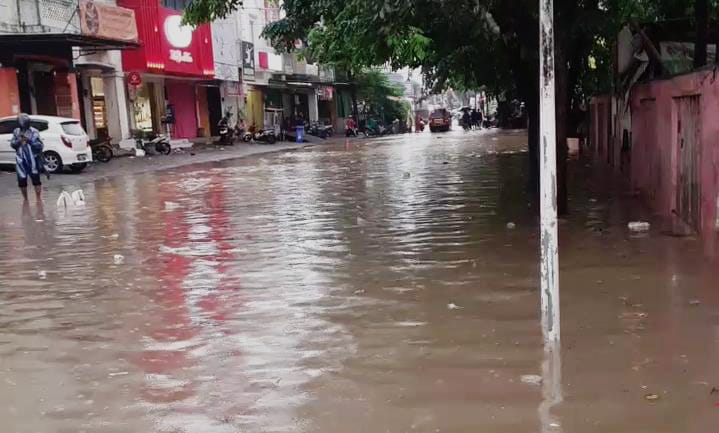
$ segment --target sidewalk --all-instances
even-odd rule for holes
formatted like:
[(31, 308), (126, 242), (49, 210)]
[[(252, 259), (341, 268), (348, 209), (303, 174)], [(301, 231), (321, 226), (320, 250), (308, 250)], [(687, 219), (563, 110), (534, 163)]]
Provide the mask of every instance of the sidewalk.
[[(333, 144), (337, 140), (329, 140), (320, 142), (306, 143), (299, 145), (295, 143), (281, 142), (271, 145), (238, 143), (232, 146), (223, 147), (212, 145), (197, 144), (191, 149), (179, 149), (166, 156), (159, 155), (146, 157), (118, 157), (106, 164), (95, 162), (80, 174), (74, 174), (66, 173), (55, 175), (48, 181), (43, 178), (44, 188), (52, 188), (79, 184), (112, 177), (138, 174), (153, 171), (171, 169), (189, 165), (240, 158), (256, 155), (292, 150), (313, 146), (319, 144)], [(5, 167), (0, 172), (0, 196), (17, 193), (16, 176), (12, 167)]]

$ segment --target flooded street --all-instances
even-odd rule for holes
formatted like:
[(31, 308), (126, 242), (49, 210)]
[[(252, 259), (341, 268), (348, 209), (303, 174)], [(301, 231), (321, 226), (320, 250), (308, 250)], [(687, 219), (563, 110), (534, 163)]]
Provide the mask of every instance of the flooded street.
[(632, 235), (626, 222), (649, 217), (645, 211), (605, 192), (605, 182), (586, 180), (591, 170), (574, 161), (570, 216), (560, 225), (562, 348), (555, 360), (546, 360), (540, 324), (538, 281), (538, 221), (526, 190), (526, 137), (522, 133), (456, 132), (445, 134), (417, 134), (306, 149), (82, 183), (88, 206), (59, 213), (54, 204), (60, 190), (50, 184), (44, 206), (21, 206), (19, 194), (9, 195), (0, 211), (0, 430), (4, 433), (272, 433), (276, 432), (375, 433), (438, 432), (707, 433), (719, 427), (719, 288), (716, 264), (704, 259), (699, 241), (659, 234)]

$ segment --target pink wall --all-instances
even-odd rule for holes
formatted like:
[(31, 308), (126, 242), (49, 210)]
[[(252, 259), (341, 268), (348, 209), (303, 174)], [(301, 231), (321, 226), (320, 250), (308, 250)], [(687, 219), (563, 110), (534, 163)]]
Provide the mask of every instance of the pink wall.
[(699, 135), (700, 139), (699, 179), (700, 185), (700, 234), (706, 242), (708, 252), (716, 252), (718, 233), (716, 225), (717, 217), (717, 201), (719, 193), (719, 80), (714, 79), (712, 71), (701, 71), (690, 74), (637, 86), (632, 92), (631, 100), (632, 118), (632, 148), (631, 179), (633, 187), (639, 190), (659, 215), (671, 219), (677, 208), (677, 190), (679, 182), (680, 143), (678, 137), (678, 111), (674, 98), (700, 95)]
[(198, 123), (196, 113), (196, 99), (194, 86), (193, 82), (173, 80), (168, 79), (165, 83), (168, 103), (174, 107), (175, 117), (175, 124), (172, 138), (195, 138), (197, 134)]

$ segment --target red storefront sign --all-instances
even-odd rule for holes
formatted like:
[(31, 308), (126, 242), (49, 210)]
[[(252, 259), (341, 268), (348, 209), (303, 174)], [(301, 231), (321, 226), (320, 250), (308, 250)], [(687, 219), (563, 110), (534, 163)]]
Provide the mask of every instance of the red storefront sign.
[(127, 80), (129, 85), (135, 87), (139, 87), (142, 83), (142, 81), (141, 74), (135, 71), (128, 73), (128, 75)]
[(134, 10), (136, 18), (141, 48), (133, 50), (124, 50), (122, 54), (123, 58), (123, 66), (125, 70), (150, 72), (170, 75), (199, 77), (210, 78), (214, 76), (214, 61), (213, 57), (211, 28), (209, 24), (204, 24), (193, 29), (188, 26), (181, 26), (181, 13), (175, 10), (162, 7), (157, 0), (118, 0), (118, 5)]

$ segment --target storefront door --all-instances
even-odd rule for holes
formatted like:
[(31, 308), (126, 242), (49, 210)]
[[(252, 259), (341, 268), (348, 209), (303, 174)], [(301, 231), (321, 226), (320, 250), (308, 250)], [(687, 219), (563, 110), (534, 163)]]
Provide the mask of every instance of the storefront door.
[[(222, 111), (222, 101), (219, 87), (207, 87), (207, 95), (209, 115), (210, 129), (212, 136), (219, 136), (219, 131), (218, 124), (224, 114)], [(231, 126), (238, 120), (233, 117), (230, 122)]]
[(198, 125), (196, 110), (197, 111), (195, 90), (194, 85), (190, 82), (175, 80), (166, 80), (166, 97), (170, 106), (174, 107), (175, 121), (173, 129), (173, 138), (196, 138)]
[(155, 101), (155, 83), (147, 82), (138, 88), (133, 105), (135, 128), (141, 130), (151, 130), (160, 131), (159, 124), (159, 109)]
[(49, 115), (53, 116), (57, 115), (57, 107), (55, 93), (55, 82), (52, 72), (38, 71), (32, 71), (32, 78), (35, 102), (35, 108), (34, 113), (40, 115)]

